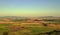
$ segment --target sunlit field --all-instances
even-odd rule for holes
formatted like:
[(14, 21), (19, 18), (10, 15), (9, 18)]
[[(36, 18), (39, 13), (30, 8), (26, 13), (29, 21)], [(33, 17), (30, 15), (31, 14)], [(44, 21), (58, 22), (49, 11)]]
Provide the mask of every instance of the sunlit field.
[[(0, 18), (1, 21), (0, 22), (0, 35), (60, 35), (60, 21), (59, 23), (60, 19), (59, 18), (57, 19), (58, 18), (54, 19), (55, 18), (52, 19), (48, 18), (50, 19), (40, 18), (32, 18), (34, 19), (28, 18), (30, 19), (26, 18), (22, 18), (18, 19), (17, 17), (17, 19), (9, 18), (5, 18), (1, 20)], [(5, 19), (5, 20), (4, 21), (4, 19)]]

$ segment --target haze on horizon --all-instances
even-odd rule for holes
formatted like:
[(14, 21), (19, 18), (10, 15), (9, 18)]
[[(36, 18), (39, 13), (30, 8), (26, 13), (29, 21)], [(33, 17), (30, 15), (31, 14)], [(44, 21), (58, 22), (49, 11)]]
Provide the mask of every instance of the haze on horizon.
[(60, 16), (60, 0), (0, 0), (0, 16)]

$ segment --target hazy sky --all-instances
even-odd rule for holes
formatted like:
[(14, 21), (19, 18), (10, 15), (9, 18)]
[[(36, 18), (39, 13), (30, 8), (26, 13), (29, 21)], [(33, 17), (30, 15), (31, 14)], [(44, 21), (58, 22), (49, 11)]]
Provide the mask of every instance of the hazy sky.
[(60, 0), (0, 0), (0, 16), (60, 16)]

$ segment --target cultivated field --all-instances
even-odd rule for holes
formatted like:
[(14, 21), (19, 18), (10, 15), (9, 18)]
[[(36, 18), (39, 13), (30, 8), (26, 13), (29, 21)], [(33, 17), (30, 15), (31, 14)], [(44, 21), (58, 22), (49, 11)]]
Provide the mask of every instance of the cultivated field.
[(0, 35), (60, 35), (60, 19), (56, 19), (55, 17), (55, 19), (51, 19), (39, 18), (32, 18), (26, 19), (28, 18), (22, 18), (18, 19), (17, 17), (17, 19), (13, 18), (4, 18), (0, 19)]

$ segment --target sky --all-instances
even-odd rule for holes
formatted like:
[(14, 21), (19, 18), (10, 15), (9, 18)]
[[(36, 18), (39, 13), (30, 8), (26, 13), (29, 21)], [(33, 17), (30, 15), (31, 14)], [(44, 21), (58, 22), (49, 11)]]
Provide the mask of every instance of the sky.
[(0, 0), (0, 16), (60, 16), (60, 0)]

